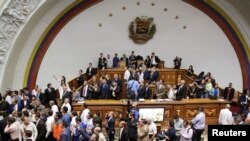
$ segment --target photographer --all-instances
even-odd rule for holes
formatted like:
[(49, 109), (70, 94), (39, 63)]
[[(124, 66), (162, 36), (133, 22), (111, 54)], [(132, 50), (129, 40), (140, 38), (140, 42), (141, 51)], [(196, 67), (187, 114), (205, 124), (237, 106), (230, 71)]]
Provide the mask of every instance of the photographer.
[(180, 69), (182, 58), (177, 56), (176, 57), (173, 61), (174, 63), (174, 69)]

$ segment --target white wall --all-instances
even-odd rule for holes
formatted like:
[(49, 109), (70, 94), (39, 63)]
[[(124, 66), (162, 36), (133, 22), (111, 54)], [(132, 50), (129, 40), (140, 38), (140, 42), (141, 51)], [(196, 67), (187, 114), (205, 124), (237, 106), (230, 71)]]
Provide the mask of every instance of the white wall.
[[(46, 84), (51, 81), (56, 86), (56, 81), (52, 78), (53, 74), (58, 76), (65, 75), (68, 80), (72, 79), (77, 76), (79, 69), (86, 69), (89, 62), (93, 62), (96, 67), (98, 58), (100, 52), (112, 54), (118, 53), (120, 57), (122, 53), (128, 54), (133, 50), (144, 57), (154, 51), (162, 60), (165, 60), (165, 66), (169, 67), (173, 67), (173, 58), (177, 55), (183, 58), (183, 63), (182, 68), (186, 68), (192, 63), (197, 74), (201, 71), (210, 71), (216, 79), (219, 84), (224, 88), (230, 82), (234, 82), (234, 87), (238, 90), (242, 90), (242, 77), (238, 59), (232, 46), (221, 29), (206, 15), (197, 9), (186, 3), (179, 0), (160, 0), (154, 1), (156, 6), (151, 6), (152, 0), (142, 0), (140, 6), (135, 5), (137, 1), (132, 0), (128, 1), (106, 0), (81, 13), (67, 24), (57, 36), (50, 46), (41, 65), (38, 75), (37, 84), (45, 88)], [(128, 37), (128, 27), (130, 23), (137, 16), (146, 16), (153, 17), (157, 27), (157, 31), (153, 39), (142, 45), (135, 44)], [(126, 10), (122, 10), (122, 6), (126, 6)], [(167, 13), (162, 9), (168, 8)], [(175, 19), (176, 14), (181, 18)], [(97, 26), (102, 22), (102, 27)], [(185, 30), (181, 27), (188, 26)], [(110, 12), (113, 16), (109, 17)]]

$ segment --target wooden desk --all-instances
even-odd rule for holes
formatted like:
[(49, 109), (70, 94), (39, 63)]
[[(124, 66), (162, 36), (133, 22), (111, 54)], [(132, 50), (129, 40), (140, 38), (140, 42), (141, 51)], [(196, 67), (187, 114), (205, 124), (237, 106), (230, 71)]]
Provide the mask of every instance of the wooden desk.
[[(138, 102), (138, 107), (140, 108), (147, 107), (154, 108), (160, 107), (164, 107), (165, 111), (164, 116), (164, 122), (160, 122), (161, 126), (166, 126), (168, 120), (173, 119), (174, 114), (177, 113), (182, 119), (191, 120), (195, 115), (197, 111), (198, 110), (196, 110), (198, 106), (203, 106), (205, 110), (206, 118), (206, 124), (217, 124), (218, 119), (220, 110), (225, 107), (226, 104), (231, 103), (228, 101), (213, 100), (207, 99), (190, 99), (186, 100), (179, 101), (159, 102), (148, 100), (144, 102)], [(107, 121), (103, 118), (105, 118), (105, 114), (109, 112), (110, 111), (114, 111), (116, 119), (118, 119), (120, 114), (124, 117), (126, 117), (128, 109), (129, 108), (127, 100), (118, 100), (120, 101), (112, 100), (88, 100), (85, 102), (89, 105), (88, 106), (93, 113), (100, 111), (103, 119), (103, 121)], [(79, 111), (79, 112), (83, 110), (82, 103), (73, 103), (73, 108), (75, 111)], [(133, 104), (133, 102), (130, 103)]]

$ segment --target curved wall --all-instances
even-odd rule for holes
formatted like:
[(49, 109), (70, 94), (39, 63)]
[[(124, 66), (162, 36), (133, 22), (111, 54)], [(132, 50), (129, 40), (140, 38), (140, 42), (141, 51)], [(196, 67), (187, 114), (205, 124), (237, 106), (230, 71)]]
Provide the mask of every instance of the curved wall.
[[(38, 73), (37, 84), (44, 86), (48, 82), (56, 83), (53, 77), (54, 74), (58, 76), (65, 75), (69, 81), (77, 75), (79, 69), (85, 69), (89, 62), (93, 62), (94, 66), (96, 66), (99, 53), (110, 54), (118, 53), (121, 57), (122, 52), (128, 54), (133, 50), (144, 57), (154, 51), (165, 63), (166, 67), (173, 67), (172, 59), (177, 55), (183, 57), (183, 63), (182, 68), (186, 68), (191, 64), (193, 65), (196, 73), (204, 70), (212, 73), (217, 80), (223, 87), (232, 81), (237, 89), (242, 88), (242, 79), (240, 67), (237, 57), (230, 42), (218, 25), (210, 18), (205, 14), (188, 4), (182, 1), (162, 1), (156, 1), (154, 6), (151, 5), (151, 1), (142, 1), (138, 7), (134, 1), (127, 1), (123, 3), (119, 1), (104, 1), (87, 9), (69, 22), (58, 34), (51, 44), (45, 55)], [(137, 16), (148, 16), (153, 17), (157, 27), (157, 31), (153, 39), (142, 45), (135, 44), (128, 37), (128, 28), (129, 24)], [(112, 17), (108, 16), (110, 12), (114, 15)], [(169, 10), (164, 11), (164, 7)], [(101, 23), (101, 28), (97, 25)], [(188, 28), (183, 29), (183, 25)], [(125, 6), (126, 10), (121, 9)], [(179, 15), (178, 19), (174, 18)]]

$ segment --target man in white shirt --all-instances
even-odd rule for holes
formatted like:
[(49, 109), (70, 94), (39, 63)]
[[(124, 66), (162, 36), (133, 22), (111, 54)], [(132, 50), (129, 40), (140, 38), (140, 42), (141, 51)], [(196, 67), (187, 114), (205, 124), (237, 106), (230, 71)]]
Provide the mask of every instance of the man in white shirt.
[(57, 111), (58, 113), (59, 111), (58, 107), (52, 99), (49, 103), (50, 107), (51, 105), (51, 110), (53, 111), (53, 115), (55, 115)]
[(63, 108), (65, 105), (68, 109), (68, 112), (66, 113), (71, 114), (71, 105), (69, 103), (69, 99), (67, 98), (65, 98), (63, 105), (61, 107)]
[(121, 120), (119, 124), (120, 131), (119, 132), (119, 141), (128, 141), (128, 129), (124, 126), (126, 126), (126, 122), (122, 120)]
[(85, 103), (83, 103), (84, 110), (82, 112), (81, 116), (82, 122), (86, 122), (87, 120), (87, 116), (90, 111), (88, 108), (88, 105)]
[(113, 64), (113, 61), (111, 57), (110, 58), (110, 54), (108, 54), (107, 57), (107, 68), (112, 68)]
[(28, 130), (30, 130), (32, 133), (32, 141), (35, 141), (37, 137), (38, 133), (37, 129), (34, 123), (32, 122), (30, 122), (29, 117), (27, 117), (25, 116), (23, 120), (23, 122), (20, 126), (20, 130), (19, 139), (20, 141), (22, 140), (26, 140), (27, 138), (25, 135), (25, 131)]
[(32, 91), (32, 95), (36, 96), (37, 97), (38, 90), (39, 86), (37, 85), (35, 85), (35, 87)]
[(47, 119), (46, 124), (45, 122), (47, 132), (46, 133), (45, 138), (49, 140), (52, 140), (53, 139), (53, 135), (52, 126), (54, 124), (55, 120), (53, 115), (53, 111), (51, 109), (48, 113), (49, 117)]
[(148, 131), (149, 139), (149, 140), (153, 141), (157, 133), (157, 128), (153, 120), (152, 122), (152, 119), (147, 119), (149, 132)]
[(5, 99), (5, 101), (9, 103), (11, 105), (13, 100), (11, 96), (12, 94), (13, 93), (9, 92)]
[(222, 108), (219, 115), (219, 119), (218, 124), (223, 125), (232, 125), (233, 123), (233, 121), (232, 112), (229, 110), (230, 106), (229, 104), (226, 104), (226, 106), (223, 110)]
[(129, 80), (130, 76), (130, 72), (127, 67), (125, 67), (124, 80), (127, 81)]

